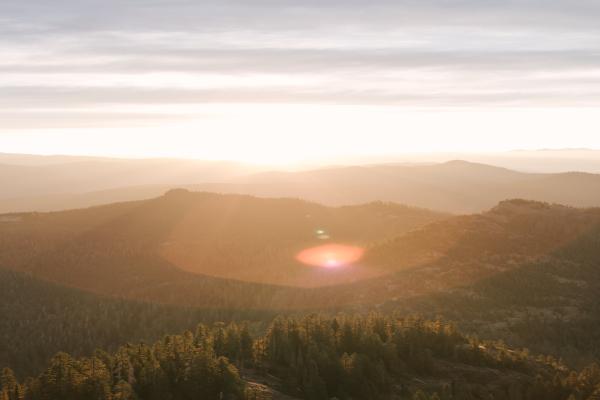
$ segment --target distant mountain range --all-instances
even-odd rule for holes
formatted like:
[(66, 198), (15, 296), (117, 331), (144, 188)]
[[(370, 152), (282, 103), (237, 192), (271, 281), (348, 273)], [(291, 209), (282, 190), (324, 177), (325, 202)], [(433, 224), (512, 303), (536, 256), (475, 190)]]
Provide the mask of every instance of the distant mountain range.
[[(145, 199), (158, 196), (170, 189), (180, 187), (196, 191), (246, 194), (264, 197), (293, 197), (333, 206), (358, 204), (374, 201), (389, 201), (458, 214), (483, 211), (508, 198), (519, 198), (563, 204), (578, 207), (591, 207), (600, 205), (600, 175), (580, 172), (548, 173), (526, 173), (493, 166), (462, 161), (453, 161), (437, 164), (389, 164), (324, 168), (304, 171), (266, 171), (262, 168), (223, 162), (204, 162), (180, 160), (145, 160), (77, 159), (66, 162), (41, 164), (30, 157), (18, 164), (15, 157), (0, 156), (1, 160), (13, 163), (0, 165), (0, 184), (4, 189), (0, 195), (0, 212), (49, 211), (86, 207), (114, 202)], [(544, 158), (538, 158), (537, 163), (545, 163)]]
[(273, 172), (261, 173), (248, 177), (238, 178), (236, 183), (224, 185), (206, 185), (206, 189), (213, 191), (238, 192), (270, 197), (279, 196), (297, 197), (330, 205), (351, 204), (377, 200), (392, 201), (410, 205), (455, 213), (479, 212), (492, 207), (503, 199), (518, 198), (556, 203), (580, 207), (600, 206), (600, 175), (580, 173), (544, 174), (524, 173), (487, 165), (470, 163), (462, 161), (452, 161), (443, 164), (412, 166), (398, 165), (387, 165), (344, 167), (293, 173)]
[(54, 156), (28, 156), (0, 154), (0, 183), (4, 189), (0, 193), (0, 200), (17, 199), (23, 200), (41, 198), (40, 208), (44, 208), (44, 199), (56, 196), (69, 196), (96, 191), (133, 186), (159, 184), (176, 185), (200, 182), (218, 182), (225, 181), (237, 176), (263, 170), (263, 168), (230, 162), (165, 159), (124, 159)]

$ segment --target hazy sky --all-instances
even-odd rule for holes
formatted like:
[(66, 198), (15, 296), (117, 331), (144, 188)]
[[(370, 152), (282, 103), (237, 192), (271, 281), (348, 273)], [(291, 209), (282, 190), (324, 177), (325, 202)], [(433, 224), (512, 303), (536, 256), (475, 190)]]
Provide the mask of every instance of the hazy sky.
[(276, 0), (93, 0), (1, 0), (0, 9), (0, 152), (73, 153), (132, 156), (161, 155), (267, 162), (315, 160), (361, 155), (390, 155), (403, 152), (505, 150), (517, 148), (600, 147), (600, 1), (594, 0), (306, 0), (298, 1)]

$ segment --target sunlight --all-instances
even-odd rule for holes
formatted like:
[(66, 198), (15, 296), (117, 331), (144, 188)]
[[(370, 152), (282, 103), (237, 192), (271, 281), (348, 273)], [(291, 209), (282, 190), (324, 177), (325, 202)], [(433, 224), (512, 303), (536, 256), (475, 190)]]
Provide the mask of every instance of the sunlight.
[[(467, 108), (455, 109), (433, 108), (423, 109), (393, 106), (280, 104), (160, 104), (139, 105), (100, 105), (75, 108), (64, 106), (60, 110), (36, 109), (12, 112), (0, 129), (0, 146), (3, 152), (46, 154), (63, 154), (129, 157), (170, 157), (209, 160), (228, 160), (246, 163), (285, 166), (304, 164), (332, 164), (348, 162), (358, 157), (396, 159), (402, 157), (390, 149), (399, 149), (405, 155), (417, 156), (422, 153), (491, 152), (538, 148), (542, 138), (545, 148), (599, 147), (597, 108)], [(532, 132), (522, 136), (523, 131)]]
[(364, 254), (364, 249), (360, 247), (338, 244), (329, 244), (310, 248), (301, 251), (295, 258), (302, 263), (307, 265), (325, 268), (337, 268), (350, 265), (356, 262), (362, 258)]

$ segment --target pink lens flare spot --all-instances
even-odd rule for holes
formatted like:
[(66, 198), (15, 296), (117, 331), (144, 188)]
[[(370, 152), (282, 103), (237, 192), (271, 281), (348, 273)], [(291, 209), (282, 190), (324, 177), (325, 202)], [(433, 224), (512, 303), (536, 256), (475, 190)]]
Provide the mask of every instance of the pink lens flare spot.
[(338, 244), (326, 244), (328, 245), (319, 246), (306, 249), (300, 252), (296, 257), (297, 260), (304, 264), (325, 268), (338, 268), (352, 264), (360, 260), (364, 254), (364, 249), (360, 247)]

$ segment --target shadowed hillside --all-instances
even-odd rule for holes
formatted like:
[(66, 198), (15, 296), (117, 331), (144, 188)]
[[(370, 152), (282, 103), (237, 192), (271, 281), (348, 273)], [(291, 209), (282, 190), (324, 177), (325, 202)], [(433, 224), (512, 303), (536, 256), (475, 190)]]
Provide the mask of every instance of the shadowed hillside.
[(179, 307), (103, 297), (80, 290), (49, 283), (21, 273), (0, 269), (0, 358), (0, 366), (11, 366), (20, 376), (38, 373), (56, 352), (65, 351), (77, 356), (90, 356), (97, 347), (113, 351), (119, 345), (132, 341), (153, 341), (166, 334), (194, 328), (199, 322), (210, 323), (217, 321), (269, 321), (275, 314), (241, 309), (229, 310), (215, 308), (206, 310), (190, 307)]
[(405, 312), (417, 312), (432, 316), (440, 316), (457, 322), (462, 329), (486, 338), (501, 338), (511, 345), (527, 347), (539, 353), (553, 354), (561, 357), (572, 365), (581, 366), (600, 358), (599, 340), (600, 314), (598, 299), (600, 295), (600, 228), (597, 224), (593, 229), (559, 249), (539, 259), (523, 263), (497, 274), (493, 274), (479, 281), (459, 285), (451, 289), (401, 301), (388, 302), (389, 309), (397, 309), (401, 303)]

